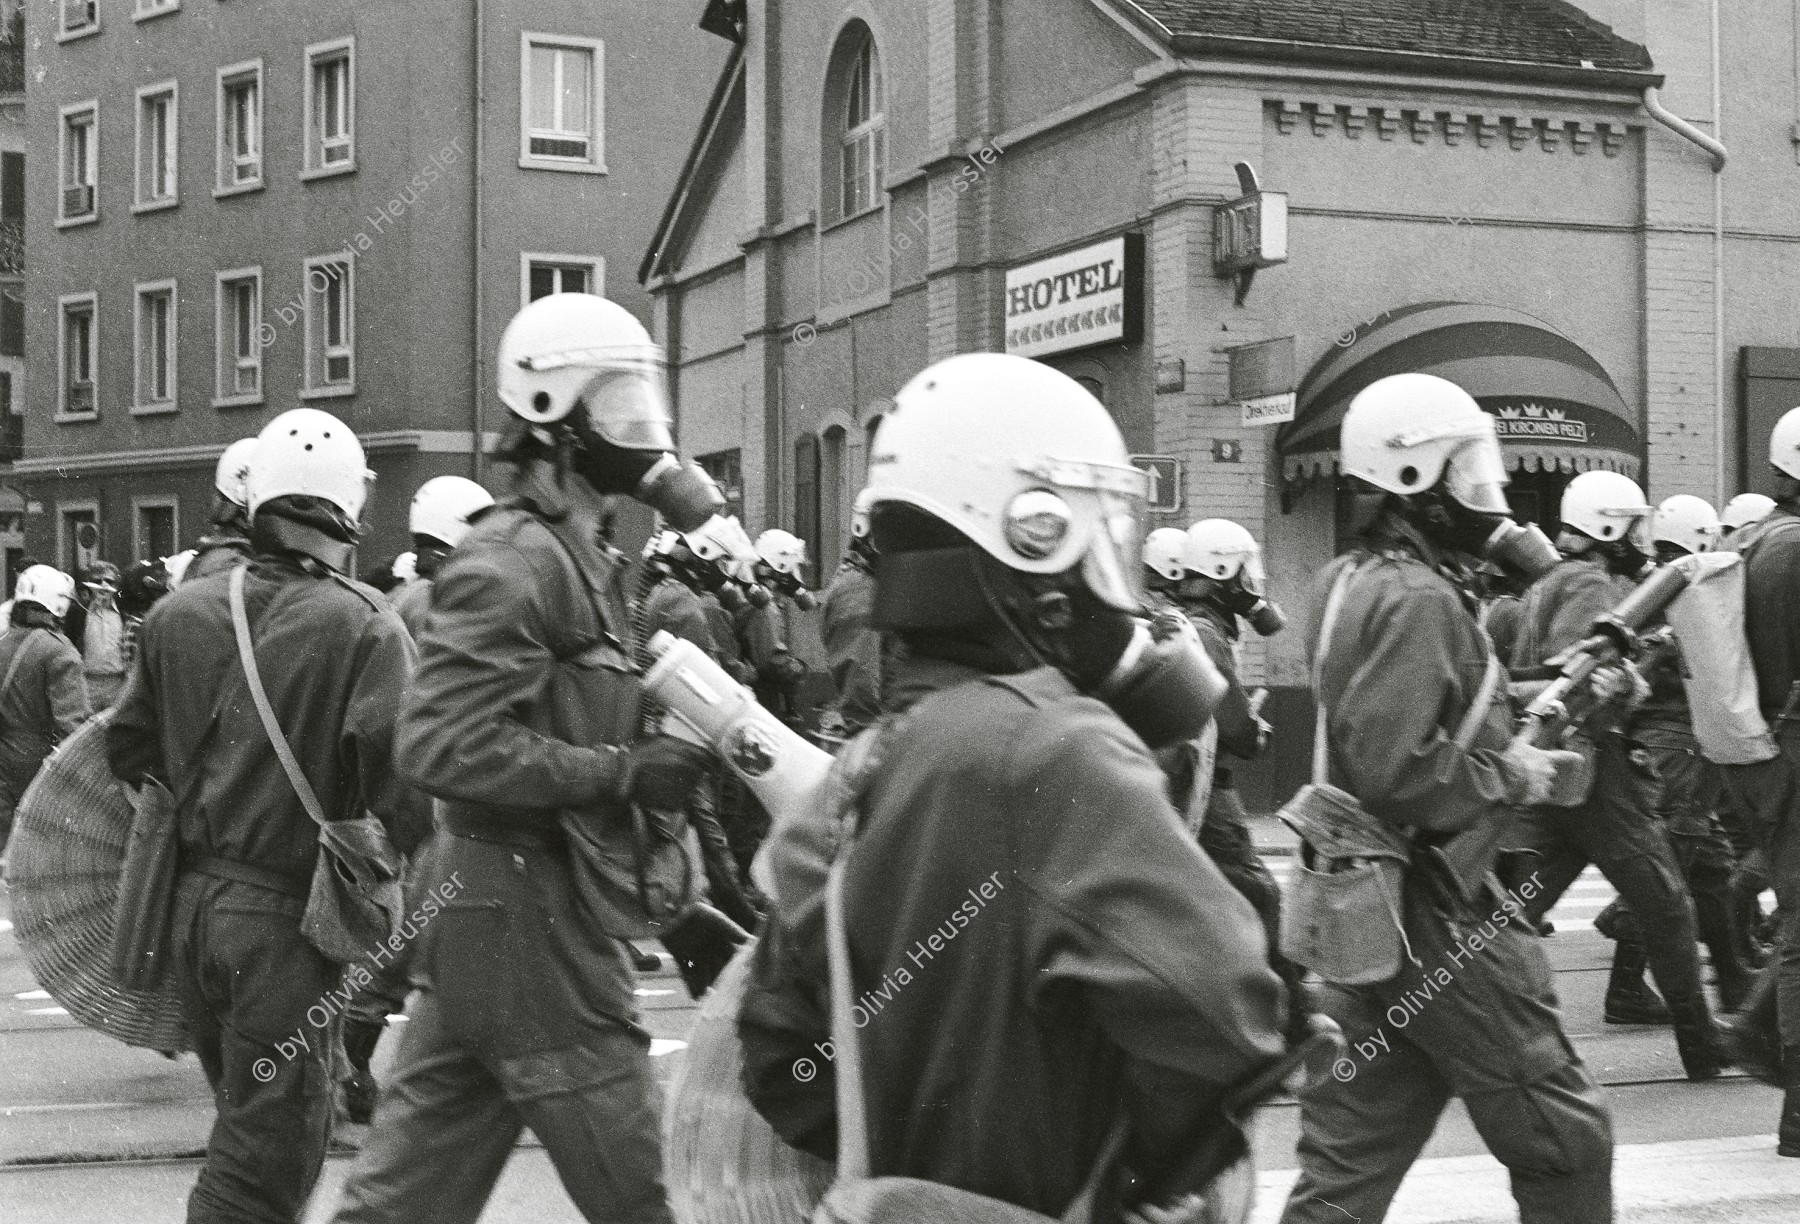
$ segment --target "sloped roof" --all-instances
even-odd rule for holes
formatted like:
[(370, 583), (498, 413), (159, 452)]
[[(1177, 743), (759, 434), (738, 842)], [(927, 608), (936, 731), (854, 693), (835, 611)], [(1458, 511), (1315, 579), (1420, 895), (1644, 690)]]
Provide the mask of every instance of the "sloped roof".
[(1237, 55), (1256, 52), (1258, 43), (1269, 58), (1340, 58), (1328, 52), (1392, 53), (1519, 66), (1537, 66), (1616, 74), (1650, 74), (1654, 69), (1648, 50), (1615, 34), (1611, 28), (1563, 0), (1120, 0), (1121, 8), (1144, 17), (1151, 31), (1181, 48)]

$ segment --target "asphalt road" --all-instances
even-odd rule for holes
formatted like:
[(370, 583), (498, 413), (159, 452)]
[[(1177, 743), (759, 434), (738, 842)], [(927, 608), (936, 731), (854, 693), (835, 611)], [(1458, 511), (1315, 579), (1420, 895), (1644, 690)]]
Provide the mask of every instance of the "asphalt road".
[[(155, 1224), (179, 1222), (213, 1116), (210, 1095), (192, 1055), (172, 1062), (75, 1025), (33, 982), (7, 922), (0, 932), (0, 1220), (88, 1224), (126, 1220)], [(1584, 1059), (1608, 1088), (1619, 1147), (1615, 1177), (1622, 1221), (1763, 1221), (1800, 1221), (1800, 1164), (1772, 1154), (1778, 1093), (1735, 1074), (1702, 1086), (1684, 1082), (1668, 1030), (1603, 1025), (1599, 1013), (1611, 945), (1592, 932), (1592, 919), (1613, 893), (1590, 872), (1552, 914), (1558, 932), (1548, 942), (1569, 1031)], [(1395, 1224), (1516, 1220), (1504, 1176), (1458, 1106), (1451, 1106), (1388, 1218)], [(517, 1154), (482, 1219), (550, 1224), (576, 1218), (542, 1152), (528, 1142)], [(1274, 1221), (1292, 1179), (1298, 1110), (1291, 1102), (1277, 1102), (1259, 1112), (1256, 1140), (1262, 1187), (1256, 1220)], [(668, 1079), (679, 1063), (694, 1009), (677, 977), (667, 971), (645, 977), (638, 989), (660, 1075)], [(308, 1220), (327, 1220), (351, 1159), (347, 1151), (332, 1156)], [(391, 1056), (401, 1025), (395, 1025), (377, 1056), (378, 1072)], [(1271, 859), (1279, 875), (1288, 864)]]

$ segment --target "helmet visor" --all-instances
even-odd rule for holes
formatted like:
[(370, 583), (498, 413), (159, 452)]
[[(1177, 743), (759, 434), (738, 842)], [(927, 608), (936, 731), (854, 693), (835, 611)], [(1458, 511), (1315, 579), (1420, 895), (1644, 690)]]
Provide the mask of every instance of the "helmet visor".
[(1101, 514), (1082, 562), (1083, 579), (1090, 590), (1107, 605), (1124, 612), (1139, 612), (1144, 606), (1143, 567), (1141, 563), (1141, 542), (1144, 537), (1144, 498), (1100, 489), (1097, 493)]
[(1265, 583), (1266, 577), (1260, 548), (1252, 547), (1245, 554), (1237, 576), (1240, 587), (1249, 594), (1261, 597), (1265, 592)]
[(599, 370), (584, 386), (579, 398), (586, 405), (591, 428), (610, 444), (624, 449), (673, 453), (675, 449), (661, 368), (651, 364), (637, 364)]
[(1485, 514), (1510, 514), (1510, 508), (1504, 496), (1504, 488), (1509, 482), (1505, 469), (1504, 457), (1491, 420), (1484, 417), (1482, 433), (1464, 443), (1451, 453), (1446, 464), (1444, 480), (1446, 492), (1466, 509)]

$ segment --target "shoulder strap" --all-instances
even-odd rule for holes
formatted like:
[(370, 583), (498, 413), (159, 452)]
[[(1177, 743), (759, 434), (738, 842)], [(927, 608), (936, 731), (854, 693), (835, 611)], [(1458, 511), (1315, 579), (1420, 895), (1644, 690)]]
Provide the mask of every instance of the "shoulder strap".
[(1323, 704), (1322, 683), (1324, 665), (1339, 614), (1350, 584), (1360, 567), (1354, 560), (1344, 565), (1332, 587), (1322, 615), (1319, 640), (1315, 650), (1313, 677), (1316, 713), (1313, 761), (1313, 785), (1324, 786), (1329, 781), (1327, 715)]
[(1454, 737), (1454, 742), (1460, 750), (1466, 753), (1485, 718), (1498, 689), (1502, 668), (1498, 655), (1484, 631), (1482, 637), (1487, 649), (1487, 665), (1483, 680)]
[(27, 650), (35, 639), (38, 631), (37, 626), (26, 630), (25, 634), (13, 651), (12, 657), (0, 682), (0, 702), (10, 692), (13, 682), (24, 659)]
[(233, 570), (229, 582), (229, 600), (240, 660), (252, 698), (268, 738), (296, 794), (312, 819), (322, 827), (328, 822), (323, 809), (291, 750), (262, 684), (255, 656), (245, 604), (244, 588), (247, 566), (240, 565)]

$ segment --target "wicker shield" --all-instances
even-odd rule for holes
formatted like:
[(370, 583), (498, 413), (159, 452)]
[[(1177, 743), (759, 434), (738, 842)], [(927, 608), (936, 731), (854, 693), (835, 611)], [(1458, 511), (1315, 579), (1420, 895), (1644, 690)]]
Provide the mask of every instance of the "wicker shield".
[(169, 989), (154, 993), (122, 990), (114, 984), (109, 968), (117, 892), (134, 811), (125, 788), (112, 775), (107, 760), (104, 731), (109, 715), (104, 712), (79, 729), (45, 763), (19, 805), (10, 848), (8, 878), (17, 937), (36, 981), (79, 1022), (134, 1046), (169, 1052), (193, 1048), (176, 995)]
[(741, 1086), (742, 1057), (737, 1034), (737, 1014), (744, 995), (755, 940), (742, 947), (702, 1001), (680, 1069), (671, 1087), (664, 1123), (665, 1175), (671, 1208), (678, 1224), (805, 1224), (833, 1180), (834, 1166), (786, 1145), (749, 1102)]

